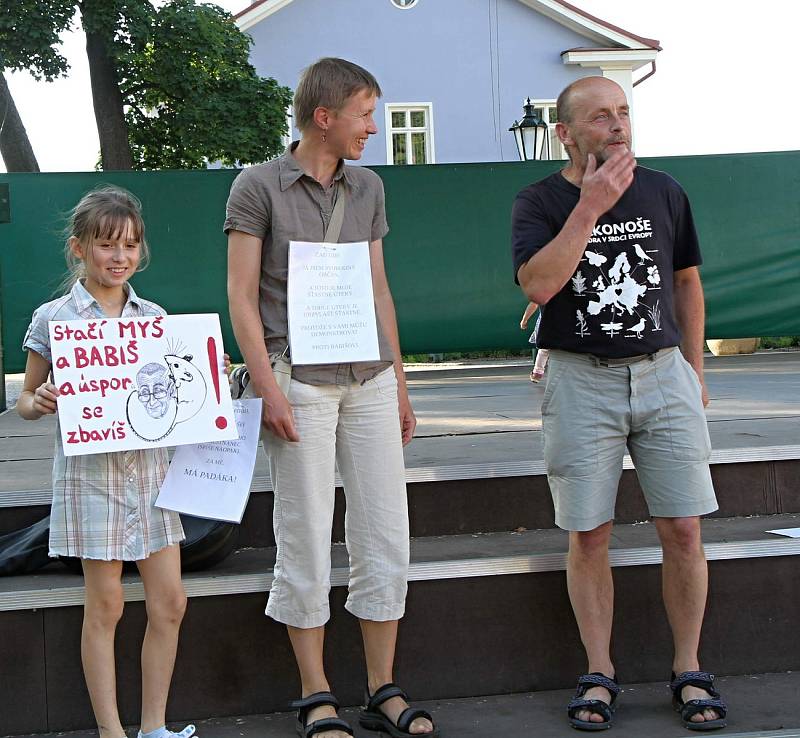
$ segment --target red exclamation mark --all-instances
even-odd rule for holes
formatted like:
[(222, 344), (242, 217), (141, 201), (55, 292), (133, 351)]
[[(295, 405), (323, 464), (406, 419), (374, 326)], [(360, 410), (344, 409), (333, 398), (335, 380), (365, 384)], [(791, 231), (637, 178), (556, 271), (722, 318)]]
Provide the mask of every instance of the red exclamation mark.
[[(214, 337), (209, 337), (207, 341), (207, 349), (212, 379), (214, 386), (217, 404), (219, 405), (220, 401), (219, 370), (217, 359), (216, 345)], [(221, 430), (227, 428), (227, 420), (222, 416), (218, 416), (215, 421), (216, 427)]]

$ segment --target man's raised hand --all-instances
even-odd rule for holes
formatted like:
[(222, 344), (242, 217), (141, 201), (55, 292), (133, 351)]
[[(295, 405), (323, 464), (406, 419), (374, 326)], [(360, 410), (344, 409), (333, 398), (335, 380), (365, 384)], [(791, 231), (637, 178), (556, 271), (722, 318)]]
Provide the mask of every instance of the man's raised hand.
[(636, 162), (632, 153), (627, 149), (623, 151), (617, 151), (598, 168), (594, 154), (589, 154), (581, 185), (581, 199), (586, 201), (597, 214), (598, 218), (613, 207), (632, 183)]

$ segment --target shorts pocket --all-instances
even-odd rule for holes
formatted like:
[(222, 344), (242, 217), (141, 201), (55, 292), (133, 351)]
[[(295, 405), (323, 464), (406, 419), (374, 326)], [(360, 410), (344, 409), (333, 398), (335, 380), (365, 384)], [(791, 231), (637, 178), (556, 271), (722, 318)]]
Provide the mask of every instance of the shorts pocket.
[(693, 462), (708, 462), (711, 452), (711, 445), (706, 418), (702, 403), (702, 387), (696, 373), (680, 352), (675, 351), (675, 361), (666, 372), (660, 373), (659, 379), (668, 417), (670, 442), (673, 458), (678, 461)]
[(548, 475), (563, 477), (579, 477), (594, 473), (598, 467), (598, 415), (597, 394), (593, 389), (589, 370), (584, 372), (583, 367), (563, 364), (559, 366), (549, 379), (542, 405), (542, 422), (544, 438), (544, 458)]
[(551, 358), (549, 362), (548, 370), (545, 374), (545, 389), (542, 400), (541, 409), (541, 413), (543, 417), (549, 412), (549, 407), (554, 393), (558, 384), (561, 375), (565, 368), (565, 364), (555, 361)]

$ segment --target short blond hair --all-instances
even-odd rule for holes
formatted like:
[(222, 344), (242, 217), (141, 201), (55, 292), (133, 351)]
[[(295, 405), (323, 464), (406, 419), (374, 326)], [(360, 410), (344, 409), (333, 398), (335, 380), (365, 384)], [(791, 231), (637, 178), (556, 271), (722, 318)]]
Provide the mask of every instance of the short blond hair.
[(293, 105), (296, 128), (301, 131), (306, 130), (313, 121), (314, 110), (318, 107), (324, 107), (333, 110), (340, 110), (351, 96), (363, 90), (372, 93), (379, 97), (383, 94), (375, 77), (369, 72), (356, 64), (340, 58), (327, 57), (319, 60), (304, 70), (294, 95)]

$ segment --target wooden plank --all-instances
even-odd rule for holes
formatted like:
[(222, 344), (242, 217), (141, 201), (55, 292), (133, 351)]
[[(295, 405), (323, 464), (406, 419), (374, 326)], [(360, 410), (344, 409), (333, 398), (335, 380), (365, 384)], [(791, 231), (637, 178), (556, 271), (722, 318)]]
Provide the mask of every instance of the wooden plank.
[[(43, 417), (36, 421), (28, 421), (21, 418), (17, 412), (13, 408), (0, 414), (0, 439), (4, 439), (12, 437), (45, 436), (52, 436), (55, 432), (56, 424), (56, 420), (55, 416)], [(2, 448), (0, 445), (0, 455)]]

